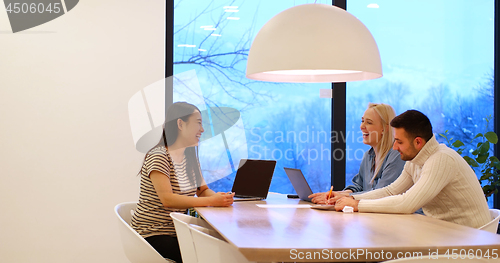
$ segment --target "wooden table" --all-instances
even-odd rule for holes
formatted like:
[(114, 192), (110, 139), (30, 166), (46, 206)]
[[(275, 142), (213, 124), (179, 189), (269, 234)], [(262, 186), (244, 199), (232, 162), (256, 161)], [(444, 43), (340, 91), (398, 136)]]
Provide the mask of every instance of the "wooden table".
[(470, 253), (497, 258), (494, 262), (500, 260), (500, 235), (495, 234), (420, 215), (406, 215), (363, 213), (346, 213), (331, 211), (324, 211), (307, 208), (258, 207), (257, 204), (276, 205), (295, 205), (308, 203), (294, 199), (287, 199), (285, 195), (269, 194), (267, 201), (257, 201), (235, 202), (232, 207), (221, 208), (209, 207), (197, 207), (197, 212), (229, 242), (237, 248), (249, 261), (270, 262), (299, 262), (368, 261), (382, 261), (401, 257), (420, 256), (427, 257), (448, 252), (449, 256), (464, 257)]

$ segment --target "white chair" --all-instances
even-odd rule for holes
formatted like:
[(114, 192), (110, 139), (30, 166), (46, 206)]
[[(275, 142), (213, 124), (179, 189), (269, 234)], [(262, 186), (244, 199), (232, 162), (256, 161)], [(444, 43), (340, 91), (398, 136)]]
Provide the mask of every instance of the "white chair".
[(188, 227), (188, 224), (192, 224), (201, 226), (208, 229), (212, 229), (212, 227), (202, 219), (194, 217), (185, 214), (173, 212), (169, 214), (173, 220), (181, 253), (183, 263), (197, 263), (198, 261), (196, 254), (195, 249), (191, 235), (191, 232)]
[(500, 219), (500, 210), (496, 209), (490, 209), (490, 214), (492, 218), (492, 221), (479, 228), (479, 229), (494, 233), (496, 234), (497, 233)]
[[(463, 259), (458, 255), (443, 255), (432, 256), (426, 255), (419, 257), (413, 257), (396, 259), (385, 261), (383, 263), (494, 263), (498, 259), (475, 258), (471, 259), (469, 258), (465, 258), (462, 254)], [(455, 258), (451, 257), (455, 256)]]
[(215, 262), (226, 263), (250, 263), (237, 249), (228, 243), (216, 237), (218, 234), (216, 231), (208, 229), (195, 225), (189, 224), (188, 226), (191, 231), (192, 236), (198, 260), (199, 263), (211, 263)]
[(126, 203), (121, 203), (115, 206), (114, 210), (119, 220), (119, 230), (122, 241), (123, 248), (126, 255), (130, 262), (135, 263), (159, 263), (176, 262), (162, 257), (149, 243), (130, 226), (132, 215), (136, 208), (137, 204), (136, 202), (124, 202)]

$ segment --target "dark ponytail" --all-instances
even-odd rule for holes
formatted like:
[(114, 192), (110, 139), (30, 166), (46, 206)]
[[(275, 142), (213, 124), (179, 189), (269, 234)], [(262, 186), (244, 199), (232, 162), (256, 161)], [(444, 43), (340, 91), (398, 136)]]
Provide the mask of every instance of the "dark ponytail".
[[(177, 120), (180, 119), (187, 123), (190, 116), (196, 111), (201, 112), (197, 107), (191, 104), (184, 102), (176, 102), (169, 107), (167, 111), (166, 121), (163, 128), (162, 136), (160, 140), (157, 145), (152, 148), (160, 146), (165, 146), (168, 151), (168, 146), (173, 145), (177, 139), (178, 135), (178, 127)], [(201, 187), (202, 179), (199, 163), (198, 151), (198, 147), (189, 147), (185, 149), (186, 163), (186, 172), (191, 183), (196, 185), (197, 188)], [(195, 175), (193, 179), (191, 175)]]

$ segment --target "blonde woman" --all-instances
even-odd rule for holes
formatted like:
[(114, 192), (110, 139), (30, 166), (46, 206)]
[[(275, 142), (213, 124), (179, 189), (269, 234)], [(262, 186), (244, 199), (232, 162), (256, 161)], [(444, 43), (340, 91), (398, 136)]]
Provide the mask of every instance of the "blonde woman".
[[(353, 193), (360, 193), (384, 187), (390, 184), (398, 178), (402, 171), (405, 163), (400, 157), (398, 152), (392, 149), (394, 139), (393, 130), (389, 125), (391, 120), (395, 117), (395, 113), (392, 107), (386, 104), (381, 104), (369, 103), (368, 107), (361, 119), (361, 123), (360, 128), (362, 132), (363, 139), (363, 143), (371, 146), (370, 150), (365, 153), (361, 162), (359, 171), (352, 181), (353, 184), (348, 186), (342, 192), (335, 192), (338, 194), (342, 194), (347, 196)], [(326, 203), (327, 193), (316, 193), (309, 196), (312, 200), (312, 202), (322, 204)]]

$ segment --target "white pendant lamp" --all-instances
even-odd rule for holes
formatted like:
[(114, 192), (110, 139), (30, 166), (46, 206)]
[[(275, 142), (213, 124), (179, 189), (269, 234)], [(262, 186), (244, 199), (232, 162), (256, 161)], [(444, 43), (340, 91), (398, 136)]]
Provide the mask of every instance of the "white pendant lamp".
[(364, 24), (351, 14), (340, 8), (334, 6), (322, 4), (305, 4), (290, 8), (276, 15), (264, 25), (255, 38), (250, 49), (247, 64), (246, 77), (250, 79), (274, 82), (342, 82), (375, 79), (382, 76), (382, 70), (379, 52), (375, 40)]

